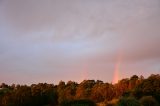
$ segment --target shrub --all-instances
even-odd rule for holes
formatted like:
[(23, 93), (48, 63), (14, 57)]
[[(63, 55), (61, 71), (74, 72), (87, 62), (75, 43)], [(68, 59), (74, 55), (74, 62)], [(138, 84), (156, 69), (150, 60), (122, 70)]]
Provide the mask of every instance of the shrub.
[(112, 100), (107, 102), (106, 105), (107, 106), (116, 106), (116, 105), (118, 101), (118, 99), (112, 99)]
[(63, 101), (60, 105), (61, 106), (96, 106), (96, 105), (93, 101), (86, 99), (82, 99), (80, 100), (71, 100), (73, 101), (67, 100)]
[(140, 99), (140, 104), (141, 102), (142, 106), (159, 106), (157, 101), (156, 101), (154, 97), (150, 96), (144, 96)]
[(124, 97), (122, 99), (121, 97), (117, 104), (117, 106), (140, 106), (140, 105), (139, 101), (132, 97), (126, 97), (128, 98)]

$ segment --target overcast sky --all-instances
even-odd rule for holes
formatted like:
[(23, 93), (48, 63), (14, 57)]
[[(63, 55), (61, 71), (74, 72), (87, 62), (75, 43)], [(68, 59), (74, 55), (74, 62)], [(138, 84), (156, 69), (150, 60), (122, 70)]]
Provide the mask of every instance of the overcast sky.
[(67, 81), (72, 80), (79, 82), (85, 79), (103, 80), (105, 82), (113, 82), (115, 70), (118, 70), (115, 75), (120, 79), (125, 77), (129, 77), (135, 74), (142, 75), (146, 77), (151, 74), (156, 74), (160, 73), (160, 0), (78, 0), (4, 0), (0, 0), (0, 83), (4, 82), (9, 84), (14, 83), (27, 84), (43, 82), (58, 84), (57, 83), (61, 80)]

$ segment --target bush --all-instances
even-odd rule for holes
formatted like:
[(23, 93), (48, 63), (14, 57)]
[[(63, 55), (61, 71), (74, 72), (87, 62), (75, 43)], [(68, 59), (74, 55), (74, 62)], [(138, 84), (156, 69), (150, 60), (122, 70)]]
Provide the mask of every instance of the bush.
[(60, 105), (61, 106), (96, 106), (96, 105), (93, 101), (85, 99), (81, 100), (71, 100), (73, 101), (67, 100), (63, 101)]
[(140, 99), (140, 104), (141, 102), (142, 106), (159, 106), (157, 101), (156, 101), (154, 97), (150, 96), (144, 96)]
[(124, 97), (122, 98), (118, 101), (117, 106), (140, 106), (140, 105), (139, 101), (132, 97), (126, 97), (128, 98)]
[(118, 101), (118, 99), (112, 99), (111, 101), (107, 101), (106, 106), (116, 106), (116, 105)]

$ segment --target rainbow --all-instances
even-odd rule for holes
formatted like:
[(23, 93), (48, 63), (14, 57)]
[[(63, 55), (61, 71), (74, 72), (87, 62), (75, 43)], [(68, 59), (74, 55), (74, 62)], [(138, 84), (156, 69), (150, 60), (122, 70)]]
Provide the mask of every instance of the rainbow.
[(117, 83), (119, 79), (120, 73), (120, 69), (122, 58), (122, 54), (121, 51), (118, 55), (114, 69), (113, 80), (113, 82), (112, 80), (113, 84)]
[(80, 78), (83, 82), (83, 80), (87, 80), (89, 76), (88, 73), (88, 67), (86, 63), (83, 67), (81, 73), (82, 71), (81, 78)]

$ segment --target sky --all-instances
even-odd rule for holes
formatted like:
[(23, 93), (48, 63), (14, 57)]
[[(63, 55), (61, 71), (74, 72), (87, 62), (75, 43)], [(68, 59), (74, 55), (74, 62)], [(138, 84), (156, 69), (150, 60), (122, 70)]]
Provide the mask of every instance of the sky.
[(59, 80), (68, 81), (70, 80), (80, 82), (86, 79), (102, 80), (105, 82), (112, 82), (114, 83), (123, 78), (129, 77), (135, 74), (137, 75), (147, 77), (151, 74), (160, 74), (160, 1), (158, 0), (0, 0), (0, 83), (4, 82), (8, 84), (29, 84), (43, 82), (58, 84)]

